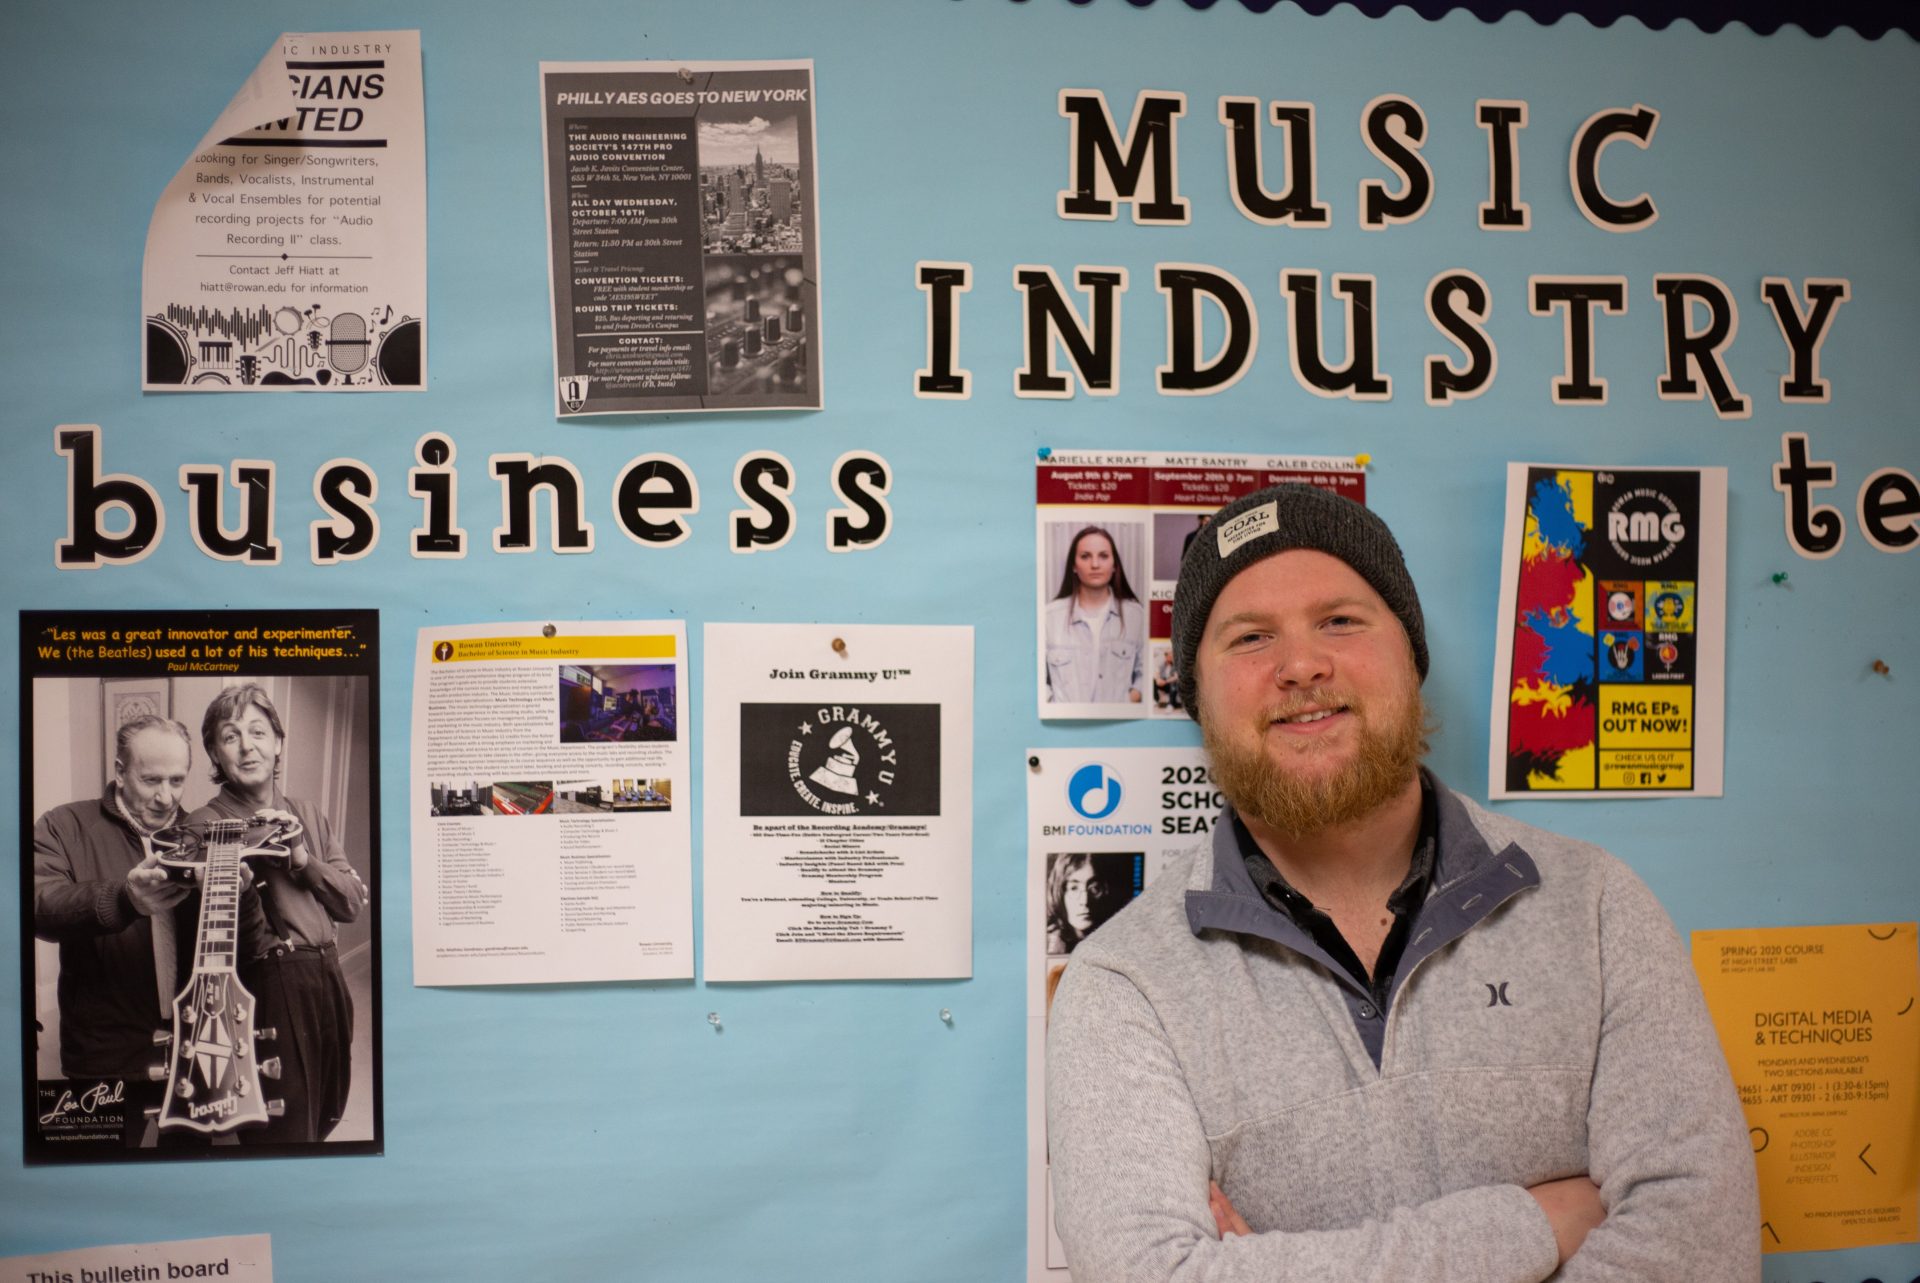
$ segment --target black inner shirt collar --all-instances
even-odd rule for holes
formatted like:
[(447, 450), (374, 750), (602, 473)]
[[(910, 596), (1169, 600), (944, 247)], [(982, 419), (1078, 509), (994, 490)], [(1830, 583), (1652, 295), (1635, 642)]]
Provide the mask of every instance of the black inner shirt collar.
[(1423, 769), (1420, 773), (1422, 795), (1420, 824), (1407, 875), (1386, 900), (1394, 921), (1379, 953), (1371, 977), (1329, 915), (1288, 882), (1254, 840), (1236, 812), (1233, 816), (1233, 834), (1252, 881), (1268, 905), (1290, 917), (1360, 984), (1368, 989), (1382, 1009), (1418, 912), (1430, 889), (1437, 857), (1438, 807), (1434, 783)]

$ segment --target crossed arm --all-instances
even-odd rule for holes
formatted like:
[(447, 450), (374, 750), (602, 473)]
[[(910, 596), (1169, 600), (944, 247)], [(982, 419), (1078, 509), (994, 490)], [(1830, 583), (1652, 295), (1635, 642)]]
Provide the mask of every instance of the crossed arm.
[[(1587, 1176), (1574, 1176), (1529, 1187), (1527, 1191), (1539, 1204), (1554, 1230), (1559, 1265), (1563, 1266), (1577, 1251), (1590, 1231), (1604, 1221), (1606, 1213), (1597, 1187)], [(1209, 1207), (1220, 1237), (1252, 1235), (1253, 1231), (1215, 1181), (1209, 1184)]]
[(1059, 1230), (1078, 1279), (1136, 1283), (1273, 1283), (1324, 1278), (1444, 1283), (1466, 1278), (1497, 1283), (1638, 1283), (1752, 1280), (1760, 1271), (1756, 1182), (1743, 1120), (1689, 963), (1662, 909), (1624, 865), (1609, 871), (1597, 925), (1606, 987), (1587, 1120), (1589, 1174), (1534, 1187), (1491, 1185), (1458, 1190), (1375, 1217), (1308, 1231), (1255, 1233), (1212, 1184), (1212, 1151), (1183, 1071), (1152, 1008), (1129, 978), (1084, 959), (1069, 967), (1053, 1009), (1048, 1047), (1050, 1151)]
[(1540, 1283), (1559, 1263), (1554, 1231), (1533, 1197), (1516, 1185), (1464, 1189), (1378, 1217), (1311, 1231), (1220, 1234), (1210, 1192), (1212, 1159), (1208, 1140), (1181, 1068), (1150, 1006), (1128, 979), (1108, 969), (1070, 964), (1053, 1007), (1048, 1037), (1049, 1139), (1058, 1228), (1076, 1279), (1109, 1283), (1315, 1283), (1334, 1278), (1362, 1283)]

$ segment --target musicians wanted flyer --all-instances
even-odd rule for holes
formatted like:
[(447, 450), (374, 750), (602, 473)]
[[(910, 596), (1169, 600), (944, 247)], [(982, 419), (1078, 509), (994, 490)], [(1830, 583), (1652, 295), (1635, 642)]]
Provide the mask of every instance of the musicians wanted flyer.
[(724, 981), (970, 977), (973, 630), (969, 627), (847, 626), (710, 624), (705, 631), (704, 939), (706, 979)]
[(379, 1153), (382, 1147), (378, 628), (374, 610), (21, 611), (21, 754), (31, 791), (21, 809), (20, 869), (24, 1144), (28, 1164)]
[(425, 385), (425, 149), (420, 46), (417, 30), (281, 35), (164, 190), (150, 221), (143, 270), (143, 391), (421, 391)]

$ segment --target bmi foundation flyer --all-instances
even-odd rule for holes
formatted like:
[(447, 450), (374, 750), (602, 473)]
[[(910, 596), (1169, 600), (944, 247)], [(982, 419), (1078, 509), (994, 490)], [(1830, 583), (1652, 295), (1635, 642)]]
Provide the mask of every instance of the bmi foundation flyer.
[(1028, 1283), (1065, 1283), (1069, 1274), (1054, 1223), (1046, 1126), (1045, 1039), (1053, 993), (1073, 949), (1134, 899), (1171, 858), (1208, 839), (1226, 801), (1212, 782), (1210, 767), (1201, 748), (1088, 748), (1084, 750), (1029, 749), (1027, 758), (1028, 1124)]

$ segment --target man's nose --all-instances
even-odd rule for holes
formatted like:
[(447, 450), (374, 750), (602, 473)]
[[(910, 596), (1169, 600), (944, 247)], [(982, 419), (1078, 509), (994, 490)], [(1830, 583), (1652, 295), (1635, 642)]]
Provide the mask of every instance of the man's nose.
[(1284, 688), (1313, 685), (1325, 680), (1331, 673), (1331, 660), (1325, 648), (1312, 637), (1289, 641), (1284, 644), (1284, 649), (1275, 666), (1274, 679), (1277, 686)]

